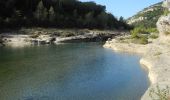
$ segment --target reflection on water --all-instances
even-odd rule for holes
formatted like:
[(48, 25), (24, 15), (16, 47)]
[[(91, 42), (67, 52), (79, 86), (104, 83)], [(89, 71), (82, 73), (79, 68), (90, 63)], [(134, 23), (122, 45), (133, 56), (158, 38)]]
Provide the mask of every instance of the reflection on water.
[(6, 48), (0, 48), (0, 100), (138, 100), (144, 93), (148, 86), (147, 74), (145, 70), (140, 67), (139, 62), (139, 57), (134, 55), (122, 53), (115, 53), (111, 50), (105, 49), (100, 45), (96, 43), (82, 43), (78, 44), (72, 44), (45, 46), (34, 47), (14, 48), (4, 47)]

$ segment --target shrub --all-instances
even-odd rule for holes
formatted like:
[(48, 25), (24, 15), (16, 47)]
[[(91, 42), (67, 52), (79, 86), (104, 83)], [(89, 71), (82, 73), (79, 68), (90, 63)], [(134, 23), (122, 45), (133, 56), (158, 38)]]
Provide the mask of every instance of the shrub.
[(136, 28), (135, 28), (132, 30), (130, 32), (132, 36), (132, 38), (134, 38), (138, 37), (139, 34), (145, 34), (154, 33), (158, 33), (158, 30), (155, 28), (146, 28), (138, 27)]
[(148, 38), (143, 36), (143, 37), (140, 38), (140, 44), (145, 44), (143, 45), (148, 44)]
[(75, 36), (76, 33), (70, 32), (65, 32), (61, 33), (61, 36), (64, 37), (68, 37)]
[(167, 16), (170, 12), (169, 11), (166, 7), (163, 14), (163, 15)]
[[(147, 28), (141, 27), (138, 27), (134, 28), (134, 29), (130, 31), (131, 35), (131, 38), (134, 40), (131, 42), (135, 43), (140, 44), (148, 44), (148, 35), (151, 33), (158, 33), (158, 30), (155, 28)], [(150, 37), (155, 39), (159, 37), (156, 35), (150, 35)]]
[(152, 99), (153, 100), (169, 100), (170, 98), (169, 99), (170, 92), (169, 88), (170, 89), (167, 85), (166, 88), (162, 89), (160, 89), (160, 88), (157, 84), (156, 89), (152, 88), (150, 91), (149, 95)]
[(161, 52), (158, 52), (154, 54), (154, 56), (158, 56), (162, 54)]
[(169, 35), (170, 33), (170, 32), (167, 31), (163, 33), (166, 35)]
[(136, 28), (134, 28), (134, 29), (130, 31), (132, 38), (139, 38), (139, 35), (142, 34), (148, 34), (152, 31), (156, 31), (153, 29), (149, 29), (138, 27)]
[(156, 34), (152, 34), (148, 37), (152, 39), (157, 39), (158, 37), (158, 35)]
[(158, 32), (157, 28), (146, 28), (145, 30), (149, 33), (158, 33)]
[(34, 38), (40, 37), (39, 36), (39, 34), (34, 34), (29, 37)]
[(137, 39), (133, 39), (132, 42), (133, 43), (137, 44), (141, 44), (145, 45), (148, 44), (148, 39), (143, 37), (141, 37)]

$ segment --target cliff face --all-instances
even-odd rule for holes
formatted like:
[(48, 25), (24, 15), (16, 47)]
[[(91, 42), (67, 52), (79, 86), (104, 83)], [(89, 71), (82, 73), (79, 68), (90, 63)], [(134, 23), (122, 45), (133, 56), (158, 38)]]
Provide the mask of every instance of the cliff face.
[(158, 21), (157, 24), (157, 28), (159, 31), (159, 39), (161, 43), (166, 43), (170, 42), (170, 15), (166, 16), (162, 16)]
[[(159, 39), (161, 43), (169, 43), (170, 41), (170, 15), (169, 13), (166, 17), (165, 15), (160, 17), (157, 23), (157, 28), (159, 31)], [(163, 4), (163, 6), (169, 10), (170, 12), (170, 0), (165, 0)]]

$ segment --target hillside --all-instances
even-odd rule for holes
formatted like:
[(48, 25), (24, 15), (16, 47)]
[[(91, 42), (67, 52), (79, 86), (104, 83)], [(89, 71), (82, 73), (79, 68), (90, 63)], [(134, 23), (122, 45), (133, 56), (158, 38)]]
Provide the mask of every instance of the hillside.
[(164, 14), (164, 10), (163, 12), (164, 8), (162, 6), (162, 2), (158, 2), (160, 3), (155, 4), (143, 9), (143, 10), (139, 12), (135, 15), (127, 19), (127, 23), (131, 25), (133, 25), (137, 27), (141, 27), (154, 28), (156, 27), (156, 23), (158, 20), (160, 16)]
[(27, 27), (40, 27), (67, 28), (79, 28), (100, 29), (117, 29), (121, 28), (125, 29), (129, 27), (128, 26), (124, 21), (120, 21), (115, 17), (111, 14), (106, 12), (106, 7), (103, 5), (96, 4), (95, 2), (82, 2), (78, 0), (0, 0), (0, 28), (6, 28)]

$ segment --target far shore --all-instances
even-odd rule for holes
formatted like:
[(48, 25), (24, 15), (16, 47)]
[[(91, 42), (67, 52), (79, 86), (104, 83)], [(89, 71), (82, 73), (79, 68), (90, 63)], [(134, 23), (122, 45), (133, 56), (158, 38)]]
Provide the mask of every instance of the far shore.
[(1, 41), (1, 46), (6, 46), (21, 47), (31, 45), (37, 45), (52, 44), (67, 43), (88, 42), (102, 42), (119, 35), (125, 35), (130, 33), (128, 31), (124, 31), (116, 30), (115, 31), (111, 30), (97, 30), (79, 29), (66, 29), (44, 28), (24, 28), (16, 31), (10, 31), (2, 32), (0, 35)]

